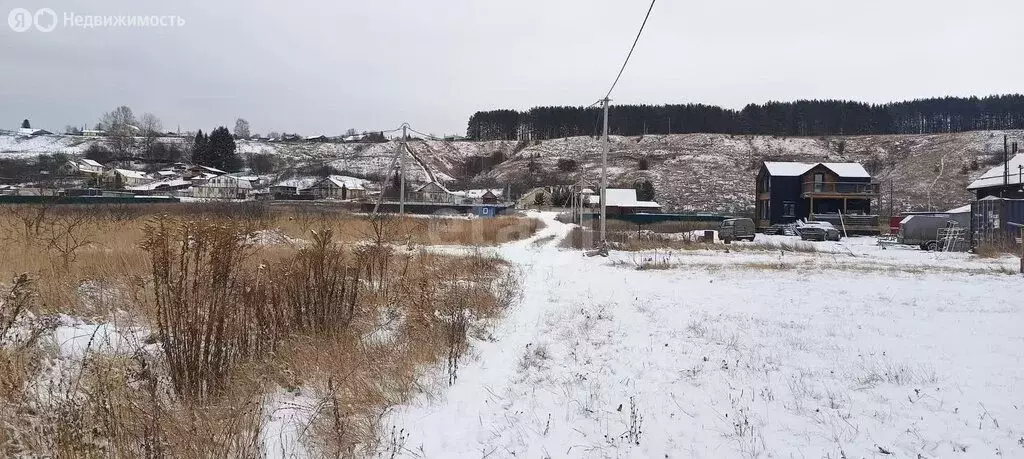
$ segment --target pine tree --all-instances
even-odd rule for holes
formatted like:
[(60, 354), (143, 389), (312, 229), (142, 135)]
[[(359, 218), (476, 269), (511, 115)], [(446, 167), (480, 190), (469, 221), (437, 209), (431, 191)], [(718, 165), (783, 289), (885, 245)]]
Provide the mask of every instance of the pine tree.
[(208, 139), (208, 149), (209, 159), (213, 167), (231, 172), (238, 171), (241, 167), (241, 161), (236, 152), (236, 145), (231, 133), (226, 127), (221, 126), (213, 130)]
[(208, 143), (208, 138), (204, 136), (203, 132), (200, 130), (197, 132), (192, 145), (191, 158), (193, 164), (200, 165), (211, 166)]
[(29, 120), (25, 118), (21, 124), (21, 128), (27, 129), (31, 129), (31, 125)]

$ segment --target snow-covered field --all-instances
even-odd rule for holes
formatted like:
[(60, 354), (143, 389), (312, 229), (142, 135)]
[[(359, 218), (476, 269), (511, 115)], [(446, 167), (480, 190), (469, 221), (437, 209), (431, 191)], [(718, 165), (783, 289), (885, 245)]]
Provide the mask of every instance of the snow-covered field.
[[(878, 248), (869, 237), (818, 244), (820, 253), (762, 252), (749, 250), (633, 253), (613, 252), (609, 258), (585, 258), (580, 252), (555, 248), (569, 227), (542, 213), (547, 227), (531, 240), (501, 246), (497, 251), (524, 271), (523, 303), (508, 312), (493, 332), (493, 340), (474, 343), (473, 360), (464, 365), (454, 386), (393, 411), (389, 422), (408, 434), (400, 446), (407, 457), (965, 457), (1024, 457), (1024, 307), (1021, 276), (1006, 274), (1017, 266), (1017, 258), (982, 259), (969, 255)], [(670, 270), (636, 270), (646, 258), (669, 262)]]

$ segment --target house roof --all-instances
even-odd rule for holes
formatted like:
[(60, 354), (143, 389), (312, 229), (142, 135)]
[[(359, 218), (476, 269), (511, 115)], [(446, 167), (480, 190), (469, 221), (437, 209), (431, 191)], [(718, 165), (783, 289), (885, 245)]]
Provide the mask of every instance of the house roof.
[(848, 162), (844, 163), (820, 163), (837, 174), (838, 176), (848, 178), (871, 178), (871, 176), (860, 163), (852, 162)]
[(123, 176), (127, 178), (144, 179), (149, 179), (144, 172), (132, 170), (124, 169), (114, 169), (115, 173)]
[(449, 190), (439, 183), (437, 182), (429, 182), (419, 187), (414, 190), (416, 192), (421, 192), (432, 185), (436, 186), (438, 188), (442, 191), (446, 193), (451, 194)]
[(344, 187), (351, 190), (358, 190), (365, 189), (365, 186), (368, 181), (367, 180), (354, 177), (337, 175), (330, 175), (325, 180), (340, 188)]
[(223, 175), (227, 174), (227, 172), (211, 167), (199, 165), (194, 165), (193, 168), (197, 168), (201, 170), (219, 175)]
[(468, 189), (470, 190), (454, 191), (450, 192), (454, 195), (470, 199), (479, 199), (485, 196), (488, 192), (495, 196), (500, 198), (503, 194), (503, 189)]
[[(966, 188), (969, 190), (1000, 186), (1002, 186), (1005, 172), (1004, 163), (990, 169)], [(1009, 160), (1009, 173), (1006, 177), (1008, 185), (1021, 185), (1020, 174), (1020, 166), (1024, 166), (1024, 153), (1016, 155)]]
[(945, 213), (952, 214), (956, 214), (967, 213), (971, 212), (971, 204), (967, 204), (967, 205), (952, 209), (945, 212)]
[(178, 187), (183, 187), (191, 185), (192, 182), (179, 178), (157, 181), (141, 185), (125, 187), (127, 190), (138, 191), (150, 191), (155, 190), (161, 187), (173, 188)]
[(849, 178), (870, 178), (871, 176), (863, 167), (861, 164), (853, 162), (841, 163), (815, 163), (793, 162), (779, 162), (767, 161), (763, 164), (771, 175), (777, 177), (794, 177), (802, 175), (819, 165), (826, 167), (835, 173), (840, 177)]
[(19, 128), (18, 133), (20, 135), (30, 136), (41, 135), (48, 135), (53, 133), (42, 129), (24, 128)]
[(96, 161), (91, 159), (84, 158), (79, 160), (80, 163), (93, 167), (104, 167), (100, 163)]
[(270, 186), (273, 187), (293, 187), (299, 189), (305, 189), (313, 186), (320, 180), (316, 177), (295, 177), (290, 179), (279, 181)]
[[(612, 207), (643, 208), (661, 208), (659, 203), (652, 201), (639, 201), (637, 198), (636, 190), (631, 188), (623, 189), (616, 189), (610, 188), (606, 190), (607, 202), (607, 206)], [(588, 197), (588, 202), (592, 204), (600, 204), (600, 198), (599, 193)]]

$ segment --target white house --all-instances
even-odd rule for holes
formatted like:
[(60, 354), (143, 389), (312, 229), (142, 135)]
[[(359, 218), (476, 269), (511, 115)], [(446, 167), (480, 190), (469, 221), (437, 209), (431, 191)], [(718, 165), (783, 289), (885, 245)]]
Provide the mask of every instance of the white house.
[(147, 176), (144, 172), (126, 169), (115, 168), (106, 171), (101, 175), (106, 183), (116, 188), (122, 188), (143, 185), (154, 180)]
[(209, 178), (204, 184), (192, 186), (192, 196), (196, 198), (219, 199), (245, 199), (252, 190), (252, 184), (249, 180), (229, 175), (222, 175)]
[(91, 159), (82, 158), (84, 159), (72, 160), (67, 161), (61, 168), (61, 172), (67, 175), (76, 175), (97, 176), (103, 173), (103, 165)]

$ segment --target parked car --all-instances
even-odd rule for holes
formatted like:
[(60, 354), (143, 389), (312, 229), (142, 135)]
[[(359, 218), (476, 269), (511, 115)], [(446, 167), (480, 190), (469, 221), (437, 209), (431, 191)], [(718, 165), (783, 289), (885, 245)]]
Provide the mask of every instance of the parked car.
[(735, 218), (722, 221), (719, 231), (719, 238), (724, 242), (729, 243), (735, 240), (742, 240), (753, 241), (755, 237), (756, 228), (752, 219), (748, 218)]
[(829, 222), (807, 222), (798, 226), (797, 229), (802, 240), (829, 241), (839, 241), (841, 238), (841, 232)]

